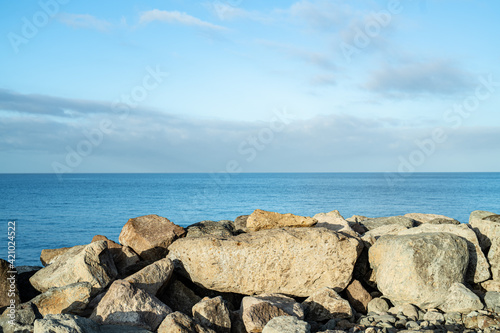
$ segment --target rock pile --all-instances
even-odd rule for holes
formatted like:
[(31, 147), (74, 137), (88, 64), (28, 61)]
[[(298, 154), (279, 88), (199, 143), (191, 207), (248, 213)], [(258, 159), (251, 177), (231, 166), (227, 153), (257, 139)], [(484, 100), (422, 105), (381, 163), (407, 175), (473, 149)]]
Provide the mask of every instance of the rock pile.
[[(469, 223), (464, 224), (443, 215), (412, 213), (401, 216), (370, 218), (357, 215), (345, 220), (337, 210), (308, 217), (256, 210), (252, 214), (238, 217), (233, 221), (202, 221), (185, 229), (160, 216), (150, 215), (129, 219), (119, 237), (120, 245), (99, 234), (88, 244), (68, 248), (43, 250), (40, 259), (43, 267), (17, 267), (18, 279), (14, 286), (6, 278), (0, 281), (2, 314), (0, 318), (0, 332), (71, 333), (127, 332), (192, 333), (229, 333), (262, 332), (266, 333), (351, 332), (500, 332), (500, 215), (482, 211), (472, 212)], [(0, 259), (0, 275), (6, 277), (12, 271), (7, 262)], [(13, 288), (18, 294), (13, 308), (5, 292)]]

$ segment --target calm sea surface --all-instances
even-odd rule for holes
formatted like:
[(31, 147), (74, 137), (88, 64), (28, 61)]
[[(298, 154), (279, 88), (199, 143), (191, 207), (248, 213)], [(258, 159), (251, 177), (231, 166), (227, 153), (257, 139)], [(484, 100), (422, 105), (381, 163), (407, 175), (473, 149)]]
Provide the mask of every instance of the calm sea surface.
[(402, 181), (387, 183), (384, 173), (322, 173), (266, 174), (235, 174), (228, 178), (206, 174), (79, 174), (67, 175), (61, 182), (53, 174), (0, 174), (0, 234), (0, 258), (7, 259), (7, 227), (9, 221), (16, 221), (16, 265), (40, 265), (39, 256), (42, 249), (79, 245), (89, 243), (94, 235), (102, 234), (117, 242), (121, 228), (129, 218), (150, 214), (156, 214), (166, 217), (175, 223), (184, 226), (204, 220), (234, 220), (237, 216), (247, 214), (258, 208), (266, 210), (310, 216), (320, 212), (327, 212), (337, 208), (346, 219), (354, 214), (372, 217), (396, 215), (414, 212), (443, 214), (467, 223), (470, 212), (474, 210), (486, 210), (500, 213), (500, 173), (426, 173), (414, 174)]

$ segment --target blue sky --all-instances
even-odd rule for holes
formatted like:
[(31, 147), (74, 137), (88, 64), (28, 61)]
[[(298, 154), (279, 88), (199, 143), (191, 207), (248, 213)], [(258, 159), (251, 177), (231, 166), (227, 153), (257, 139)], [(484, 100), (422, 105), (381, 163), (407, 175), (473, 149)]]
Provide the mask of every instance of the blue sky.
[(367, 171), (390, 172), (402, 177), (404, 173), (435, 171), (500, 171), (500, 45), (498, 41), (500, 3), (492, 1), (433, 1), (429, 0), (351, 1), (326, 0), (272, 1), (225, 0), (207, 1), (108, 1), (44, 0), (19, 2), (0, 1), (0, 48), (0, 172), (52, 172), (58, 175), (75, 172), (324, 172)]

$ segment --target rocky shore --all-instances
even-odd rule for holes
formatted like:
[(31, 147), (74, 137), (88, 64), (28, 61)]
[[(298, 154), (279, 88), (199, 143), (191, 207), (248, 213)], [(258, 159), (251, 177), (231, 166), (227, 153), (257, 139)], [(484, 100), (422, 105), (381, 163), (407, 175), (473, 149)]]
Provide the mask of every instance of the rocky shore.
[[(239, 216), (233, 221), (203, 221), (184, 228), (158, 215), (148, 215), (130, 219), (123, 227), (117, 243), (97, 234), (88, 244), (65, 248), (43, 250), (40, 257), (42, 267), (17, 266), (16, 281), (9, 280), (12, 270), (8, 262), (0, 259), (0, 330), (4, 332), (67, 333), (124, 333), (128, 332), (229, 333), (260, 332), (266, 333), (347, 332), (500, 332), (500, 215), (484, 211), (473, 211), (467, 224), (442, 215), (413, 213), (402, 216), (371, 218), (356, 215), (345, 220), (337, 210), (308, 217), (256, 210), (251, 215)], [(15, 289), (15, 297), (8, 292)]]

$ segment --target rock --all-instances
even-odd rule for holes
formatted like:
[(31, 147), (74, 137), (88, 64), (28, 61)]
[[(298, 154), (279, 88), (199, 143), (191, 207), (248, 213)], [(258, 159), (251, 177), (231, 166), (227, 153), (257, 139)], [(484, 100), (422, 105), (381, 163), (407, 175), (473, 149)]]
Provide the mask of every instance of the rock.
[(90, 282), (94, 293), (103, 289), (117, 276), (117, 271), (110, 253), (107, 247), (107, 243), (103, 241), (99, 241), (86, 245), (73, 247), (55, 259), (52, 264), (36, 272), (30, 279), (31, 285), (42, 293), (51, 288), (60, 287), (79, 282)]
[(248, 232), (248, 228), (246, 227), (247, 223), (247, 220), (250, 215), (241, 215), (243, 216), (239, 216), (235, 219), (234, 224), (235, 233), (239, 234), (240, 233)]
[(458, 221), (454, 219), (436, 218), (426, 223), (431, 224), (448, 224), (458, 225), (462, 224)]
[(31, 284), (29, 280), (36, 272), (43, 267), (37, 266), (16, 266), (17, 274), (17, 284), (20, 298), (20, 302), (24, 303), (29, 301), (35, 297), (41, 293), (34, 288)]
[(122, 229), (119, 238), (120, 243), (130, 247), (145, 260), (150, 260), (154, 261), (164, 258), (168, 252), (167, 248), (177, 239), (184, 236), (186, 232), (182, 227), (176, 225), (167, 219), (156, 215), (147, 215), (140, 217), (129, 219)]
[(500, 282), (500, 236), (495, 238), (490, 239), (491, 245), (490, 249), (488, 253), (488, 260), (491, 267), (491, 271), (493, 280), (498, 281)]
[(210, 298), (206, 297), (194, 306), (193, 305), (192, 311), (194, 320), (206, 327), (212, 329), (218, 333), (231, 333), (231, 323), (230, 312), (224, 300), (220, 297)]
[(144, 328), (152, 331), (156, 330), (165, 317), (172, 312), (171, 309), (156, 298), (145, 291), (132, 285), (128, 281), (116, 280), (111, 286), (92, 314), (90, 318), (100, 324), (115, 325), (126, 325)]
[(406, 228), (411, 228), (417, 225), (418, 222), (410, 218), (403, 216), (392, 216), (390, 217), (386, 217), (372, 218), (364, 220), (360, 222), (363, 226), (369, 230), (369, 231), (376, 228), (387, 225), (394, 225), (394, 224), (402, 226)]
[(127, 273), (127, 268), (136, 264), (142, 260), (131, 248), (127, 246), (123, 246), (111, 240), (104, 236), (100, 235), (95, 235), (91, 242), (102, 241), (106, 241), (110, 252), (113, 258), (116, 267), (120, 276), (125, 276)]
[(414, 235), (389, 235), (381, 237), (369, 250), (369, 261), (376, 275), (377, 285), (380, 291), (394, 303), (411, 303), (423, 308), (434, 308), (440, 305), (445, 301), (448, 291), (452, 284), (456, 282), (463, 283), (469, 257), (466, 240), (451, 233), (425, 233)]
[(10, 321), (11, 320), (7, 317), (0, 317), (0, 331), (4, 333), (33, 333), (33, 325), (25, 325)]
[(497, 219), (495, 214), (491, 212), (483, 211), (473, 211), (470, 216), (469, 221), (470, 225), (476, 233), (482, 250), (486, 252), (486, 251), (491, 245), (491, 240), (500, 237), (500, 220)]
[(485, 293), (484, 300), (488, 309), (490, 309), (495, 312), (500, 313), (500, 292), (490, 291), (489, 291)]
[(500, 292), (500, 281), (494, 281), (491, 280), (481, 283), (481, 285), (486, 291), (495, 291)]
[(5, 322), (11, 321), (11, 320), (21, 325), (32, 325), (36, 319), (42, 318), (41, 314), (39, 313), (34, 305), (30, 303), (24, 303), (16, 306), (15, 310), (8, 308), (4, 311), (0, 317), (6, 319)]
[(329, 286), (339, 292), (345, 288), (351, 279), (354, 265), (362, 247), (359, 240), (322, 228), (282, 228), (242, 234), (226, 239), (219, 239), (211, 237), (180, 239), (171, 245), (169, 257), (174, 263), (179, 272), (205, 288), (218, 291), (243, 294), (278, 293), (306, 297), (319, 288)]
[(302, 304), (306, 317), (307, 321), (323, 321), (333, 319), (352, 318), (352, 310), (348, 301), (341, 298), (335, 290), (325, 287), (320, 289), (307, 298)]
[(17, 272), (14, 266), (8, 262), (0, 258), (0, 308), (14, 304), (19, 304), (20, 302), (19, 294), (17, 284)]
[(248, 217), (246, 226), (248, 230), (253, 232), (258, 230), (271, 229), (286, 227), (310, 227), (314, 225), (318, 222), (316, 219), (310, 217), (306, 217), (289, 214), (283, 214), (261, 210), (257, 209)]
[(53, 315), (49, 314), (42, 319), (37, 319), (34, 323), (34, 332), (39, 333), (98, 333), (100, 330), (99, 325), (93, 321), (87, 318), (80, 317), (75, 315), (67, 314), (57, 314)]
[(177, 279), (173, 279), (167, 286), (165, 290), (159, 297), (160, 301), (161, 300), (173, 310), (182, 312), (185, 314), (192, 314), (192, 307), (202, 299), (197, 295), (183, 283)]
[(183, 313), (179, 312), (175, 312), (166, 316), (158, 328), (157, 333), (213, 333), (214, 331), (210, 329), (204, 327), (197, 323), (187, 315)]
[(430, 309), (432, 310), (427, 311), (424, 316), (423, 319), (430, 322), (435, 321), (442, 323), (444, 323), (445, 319), (443, 314), (434, 309)]
[(45, 316), (49, 314), (59, 314), (63, 313), (76, 314), (80, 314), (85, 309), (91, 298), (92, 286), (89, 282), (78, 282), (62, 287), (52, 288), (34, 298), (31, 303), (35, 305), (41, 315)]
[(51, 264), (57, 257), (63, 254), (69, 250), (70, 249), (72, 249), (72, 247), (62, 247), (64, 248), (50, 249), (43, 249), (40, 256), (40, 260), (43, 266), (47, 266)]
[(174, 269), (174, 265), (168, 258), (164, 258), (153, 263), (147, 266), (138, 272), (130, 276), (125, 278), (124, 280), (144, 290), (152, 295), (156, 295), (168, 282), (172, 275)]
[(346, 219), (346, 221), (356, 223), (358, 223), (364, 220), (369, 219), (368, 217), (359, 215), (354, 215), (349, 218)]
[(404, 215), (404, 216), (412, 219), (420, 223), (417, 224), (419, 224), (428, 223), (432, 221), (437, 219), (450, 221), (450, 222), (454, 224), (454, 219), (443, 215), (435, 214), (431, 214), (413, 213), (409, 213)]
[(262, 331), (262, 333), (310, 333), (310, 326), (307, 322), (300, 320), (295, 317), (287, 316), (280, 316), (272, 319), (268, 322)]
[(315, 227), (323, 227), (327, 229), (339, 232), (354, 232), (349, 225), (349, 224), (341, 215), (338, 210), (334, 210), (327, 213), (319, 213), (313, 216), (313, 219), (316, 219), (318, 221)]
[(374, 298), (368, 303), (367, 307), (367, 311), (369, 312), (380, 313), (384, 313), (388, 311), (390, 307), (388, 303), (385, 299), (381, 298)]
[(227, 238), (233, 236), (234, 232), (234, 222), (226, 220), (215, 222), (217, 221), (202, 221), (194, 224), (188, 227), (186, 237), (198, 237), (211, 236), (223, 238)]
[(348, 300), (352, 308), (357, 312), (367, 314), (367, 309), (368, 304), (372, 299), (372, 297), (366, 290), (359, 281), (354, 279), (345, 290)]
[(469, 261), (465, 279), (469, 282), (474, 283), (479, 283), (489, 279), (491, 276), (488, 262), (481, 249), (475, 233), (465, 224), (455, 225), (447, 224), (441, 225), (423, 224), (421, 226), (398, 232), (397, 235), (406, 235), (435, 232), (447, 232), (461, 237), (466, 240), (469, 254)]
[(389, 313), (396, 315), (400, 313), (401, 313), (408, 318), (411, 318), (418, 321), (419, 315), (418, 311), (419, 312), (417, 307), (411, 304), (399, 304), (388, 310)]
[(371, 242), (370, 239), (372, 237), (376, 240), (382, 236), (392, 234), (396, 234), (401, 231), (407, 230), (408, 228), (398, 224), (390, 224), (382, 226), (373, 229), (367, 232), (363, 235), (362, 239), (366, 242), (372, 244), (375, 242)]
[(242, 317), (245, 327), (248, 332), (261, 332), (264, 327), (272, 318), (282, 316), (293, 316), (304, 320), (304, 312), (301, 306), (292, 298), (277, 294), (264, 294), (264, 295), (244, 297), (241, 305)]

